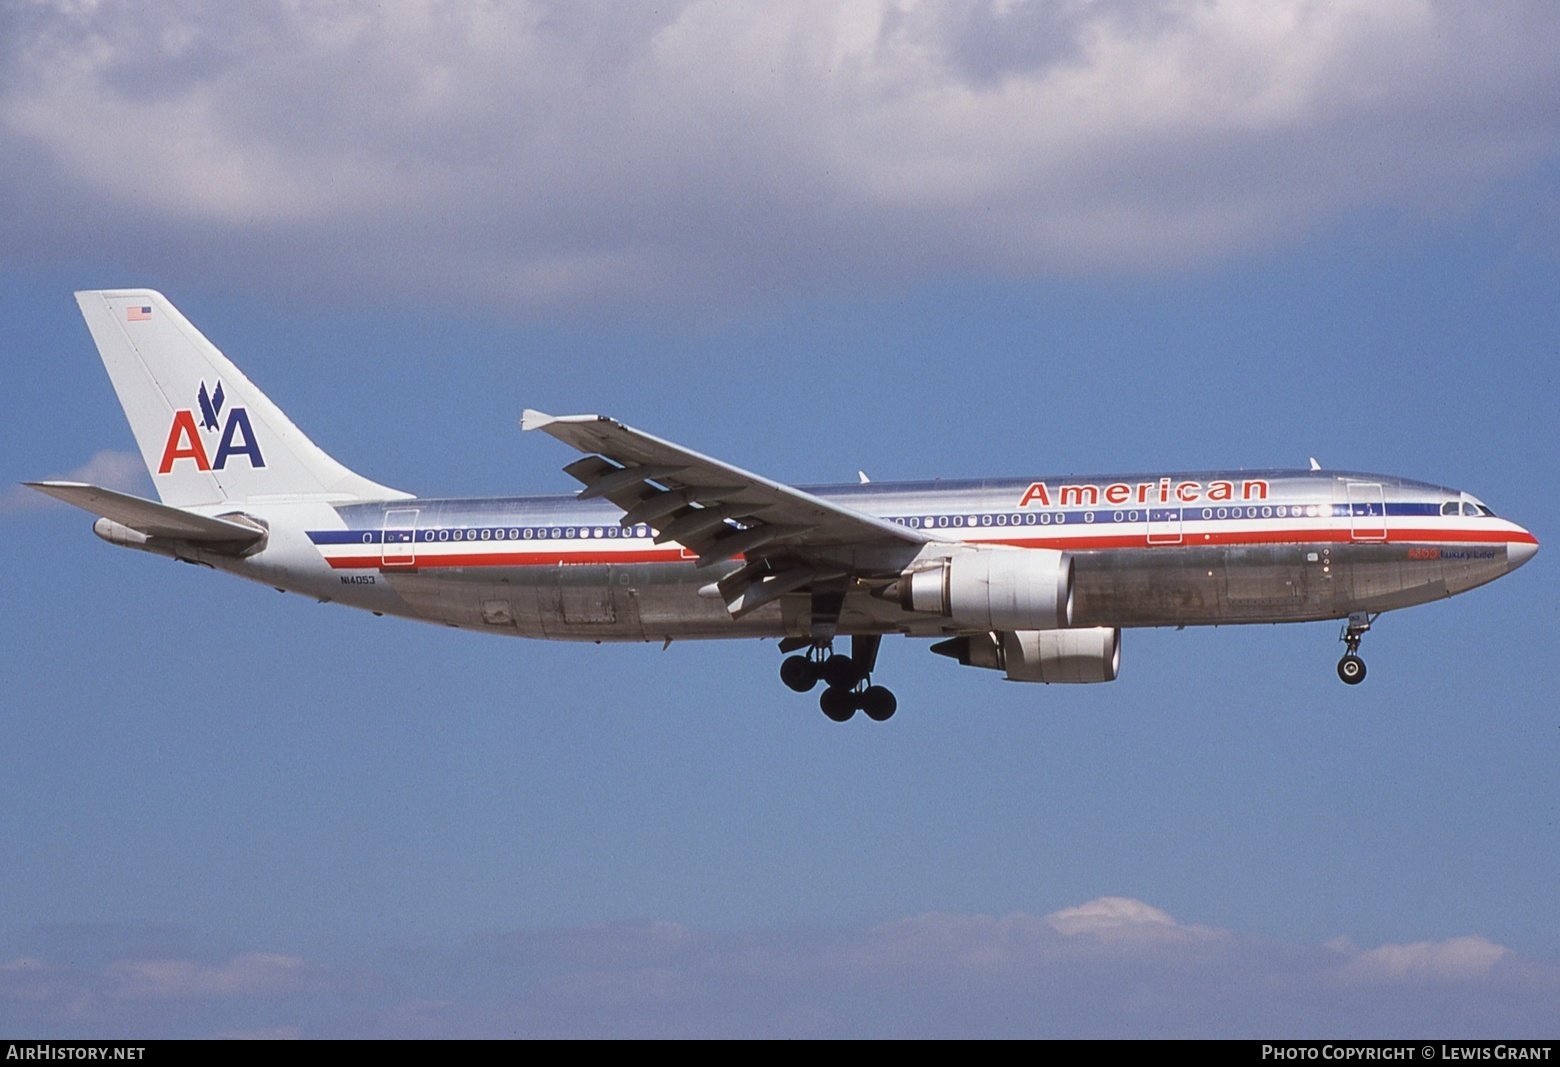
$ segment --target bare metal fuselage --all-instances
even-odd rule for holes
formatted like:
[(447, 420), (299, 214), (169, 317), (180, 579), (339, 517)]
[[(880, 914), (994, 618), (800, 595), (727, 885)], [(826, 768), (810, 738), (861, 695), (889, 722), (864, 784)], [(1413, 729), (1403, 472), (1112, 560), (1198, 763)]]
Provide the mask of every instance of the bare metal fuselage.
[[(1397, 609), (1446, 597), (1494, 580), (1525, 561), (1537, 547), (1531, 535), (1456, 490), (1380, 475), (1332, 472), (1244, 471), (1164, 475), (823, 487), (808, 490), (845, 506), (963, 543), (1058, 549), (1071, 555), (1074, 564), (1073, 627), (1139, 627), (1320, 620)], [(313, 521), (307, 535), (318, 554), (250, 577), (358, 606), (474, 630), (549, 639), (627, 641), (806, 635), (812, 602), (806, 594), (787, 596), (734, 620), (713, 585), (741, 562), (700, 569), (676, 543), (656, 545), (649, 527), (619, 528), (620, 511), (605, 502), (582, 503), (568, 496), (461, 500), (412, 500), (331, 508), (332, 522)], [(837, 629), (840, 634), (900, 633), (929, 637), (969, 631), (950, 620), (909, 611), (863, 584), (848, 591)], [(914, 553), (908, 547), (875, 563), (887, 575), (909, 564)], [(244, 573), (251, 561), (211, 558), (214, 565)]]

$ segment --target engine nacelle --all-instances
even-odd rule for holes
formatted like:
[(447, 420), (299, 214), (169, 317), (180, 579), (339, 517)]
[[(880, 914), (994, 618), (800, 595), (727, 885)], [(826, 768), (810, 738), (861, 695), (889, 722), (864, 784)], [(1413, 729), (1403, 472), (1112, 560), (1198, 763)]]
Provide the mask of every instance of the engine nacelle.
[(964, 628), (998, 630), (1047, 630), (1066, 627), (1071, 623), (1073, 588), (1073, 563), (1069, 554), (1049, 549), (1026, 549), (1002, 546), (976, 549), (903, 574), (898, 585), (899, 601), (906, 610), (943, 615)]
[(1120, 657), (1120, 629), (1102, 627), (1086, 629), (1058, 629), (1039, 631), (1010, 631), (959, 637), (932, 646), (933, 652), (954, 658), (964, 665), (1005, 671), (1008, 680), (1050, 683), (1093, 683), (1114, 681), (1118, 674)]

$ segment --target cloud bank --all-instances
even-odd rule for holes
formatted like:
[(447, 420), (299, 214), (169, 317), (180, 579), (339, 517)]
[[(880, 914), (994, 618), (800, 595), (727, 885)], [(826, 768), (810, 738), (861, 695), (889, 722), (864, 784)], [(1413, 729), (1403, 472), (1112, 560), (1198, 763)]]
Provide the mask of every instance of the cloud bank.
[(639, 7), (589, 0), (482, 5), (269, 2), (245, 5), (34, 0), (0, 12), (0, 184), (8, 203), (0, 259), (5, 267), (107, 255), (136, 271), (183, 280), (229, 279), (299, 292), (373, 287), (420, 298), (508, 306), (651, 300), (688, 304), (837, 285), (891, 285), (963, 270), (1010, 275), (1178, 269), (1272, 246), (1360, 210), (1462, 211), (1500, 181), (1532, 175), (1560, 144), (1560, 8), (1539, 0), (1488, 6), (1441, 0), (923, 0), (796, 0), (753, 7), (694, 0)]
[(926, 914), (865, 929), (710, 932), (662, 921), (514, 932), (448, 950), (403, 951), (351, 966), (262, 951), (200, 958), (167, 950), (124, 953), (125, 937), (91, 963), (63, 963), (95, 956), (78, 932), (69, 945), (0, 961), (0, 1028), (42, 1036), (352, 1036), (385, 1037), (629, 1036), (916, 1037), (961, 1036), (1131, 1036), (1360, 1037), (1432, 1033), (1444, 1037), (1554, 1038), (1560, 965), (1527, 959), (1477, 936), (1359, 950), (1341, 939), (1319, 946), (1274, 943), (1215, 928), (1186, 924), (1139, 900), (1106, 897), (1044, 916)]

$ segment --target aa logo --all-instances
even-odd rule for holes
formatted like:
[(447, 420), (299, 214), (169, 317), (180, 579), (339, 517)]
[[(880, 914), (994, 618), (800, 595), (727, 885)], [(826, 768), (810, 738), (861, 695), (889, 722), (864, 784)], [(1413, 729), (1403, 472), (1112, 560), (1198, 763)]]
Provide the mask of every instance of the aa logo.
[[(200, 471), (223, 470), (234, 456), (246, 456), (252, 468), (261, 468), (265, 466), (245, 408), (236, 406), (229, 409), (224, 423), (222, 416), (224, 395), (220, 380), (209, 394), (205, 381), (201, 382), (198, 397), (201, 421), (197, 428), (194, 410), (186, 409), (175, 412), (159, 468), (158, 474), (169, 474), (177, 460), (191, 459)], [(213, 433), (220, 429), (221, 435), (213, 457), (209, 454), (202, 436), (203, 431)]]

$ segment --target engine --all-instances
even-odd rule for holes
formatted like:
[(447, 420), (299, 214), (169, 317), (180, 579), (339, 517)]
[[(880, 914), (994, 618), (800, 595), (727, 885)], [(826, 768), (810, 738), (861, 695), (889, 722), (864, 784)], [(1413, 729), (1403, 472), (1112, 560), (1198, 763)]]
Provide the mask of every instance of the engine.
[(932, 652), (954, 658), (964, 665), (1005, 671), (1008, 680), (1050, 683), (1093, 683), (1114, 681), (1118, 674), (1120, 657), (1120, 632), (1119, 628), (1098, 628), (1032, 631), (1008, 631), (959, 637), (933, 645)]
[(925, 564), (902, 575), (898, 584), (898, 600), (906, 610), (943, 615), (963, 628), (997, 630), (1047, 630), (1067, 627), (1071, 621), (1073, 589), (1073, 564), (1069, 554), (1049, 549), (1023, 549), (1004, 546), (978, 549)]

